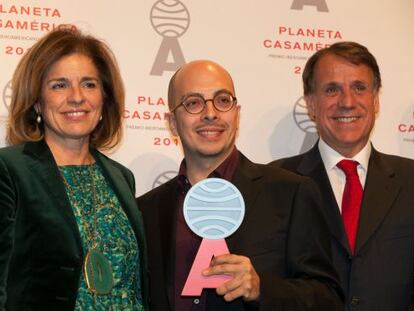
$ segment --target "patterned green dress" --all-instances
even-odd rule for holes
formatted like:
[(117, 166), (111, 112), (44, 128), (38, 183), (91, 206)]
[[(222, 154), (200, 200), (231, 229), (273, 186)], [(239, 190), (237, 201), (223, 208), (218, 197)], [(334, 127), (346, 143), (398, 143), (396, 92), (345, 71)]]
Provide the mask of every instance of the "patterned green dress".
[(59, 167), (61, 173), (65, 180), (66, 191), (72, 206), (83, 244), (84, 256), (92, 246), (95, 227), (94, 222), (94, 210), (96, 205), (96, 242), (100, 250), (112, 265), (114, 284), (111, 294), (106, 295), (94, 295), (87, 288), (84, 275), (81, 276), (75, 310), (125, 310), (138, 311), (143, 310), (139, 274), (139, 257), (138, 244), (128, 219), (118, 199), (110, 185), (104, 177), (101, 169), (96, 163), (91, 165), (72, 165)]

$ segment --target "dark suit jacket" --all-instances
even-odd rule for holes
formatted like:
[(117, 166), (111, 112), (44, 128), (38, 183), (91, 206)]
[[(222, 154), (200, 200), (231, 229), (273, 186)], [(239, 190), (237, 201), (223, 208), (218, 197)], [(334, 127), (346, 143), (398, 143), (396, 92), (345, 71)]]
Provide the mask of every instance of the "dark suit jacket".
[[(50, 150), (44, 141), (39, 141), (0, 149), (0, 310), (54, 310), (74, 310), (84, 256), (78, 227), (57, 166)], [(146, 250), (141, 213), (136, 206), (134, 195), (135, 191), (133, 174), (126, 168), (96, 151), (92, 150), (94, 158), (103, 170), (105, 177), (111, 184), (131, 224), (139, 244), (142, 270), (141, 275), (144, 303), (147, 303), (147, 273)]]
[[(318, 192), (311, 181), (283, 170), (253, 163), (240, 154), (239, 164), (231, 181), (243, 194), (246, 208), (244, 221), (239, 229), (226, 240), (231, 253), (246, 256), (250, 258), (261, 280), (261, 299), (260, 304), (262, 310), (310, 310), (325, 311), (342, 310), (341, 292), (337, 282), (337, 276), (330, 262), (329, 235), (314, 194)], [(138, 206), (142, 209), (146, 234), (149, 243), (148, 248), (150, 279), (151, 310), (173, 310), (174, 302), (173, 298), (175, 257), (175, 233), (177, 212), (180, 208), (178, 200), (179, 187), (176, 177), (168, 182), (138, 198)], [(207, 303), (207, 310), (254, 310), (258, 309), (254, 304), (244, 303), (240, 298), (228, 304), (212, 290), (208, 290)]]
[(305, 154), (275, 161), (272, 164), (312, 178), (318, 185), (323, 196), (323, 205), (330, 229), (332, 238), (332, 247), (334, 264), (340, 274), (342, 286), (346, 294), (346, 310), (377, 311), (398, 311), (407, 310), (409, 305), (413, 303), (414, 293), (414, 160), (383, 154), (373, 149), (370, 157), (367, 174), (356, 242), (355, 257), (351, 256), (340, 214), (329, 180), (317, 146), (317, 145)]

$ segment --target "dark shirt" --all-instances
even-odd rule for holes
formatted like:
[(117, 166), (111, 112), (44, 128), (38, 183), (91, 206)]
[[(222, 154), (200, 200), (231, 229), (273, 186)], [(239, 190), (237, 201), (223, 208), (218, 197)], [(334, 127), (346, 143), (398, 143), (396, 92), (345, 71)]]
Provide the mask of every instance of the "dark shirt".
[[(193, 233), (187, 225), (185, 221), (182, 207), (178, 212), (176, 232), (176, 244), (175, 267), (175, 287), (174, 300), (175, 310), (179, 311), (194, 310), (206, 310), (206, 290), (203, 290), (201, 297), (196, 297), (180, 296), (187, 278), (201, 242), (202, 238)], [(235, 146), (232, 152), (207, 178), (213, 177), (220, 178), (230, 181), (235, 173), (239, 157), (240, 156)], [(180, 166), (178, 177), (180, 206), (183, 206), (184, 199), (187, 193), (192, 186), (187, 177), (187, 170), (184, 158)]]

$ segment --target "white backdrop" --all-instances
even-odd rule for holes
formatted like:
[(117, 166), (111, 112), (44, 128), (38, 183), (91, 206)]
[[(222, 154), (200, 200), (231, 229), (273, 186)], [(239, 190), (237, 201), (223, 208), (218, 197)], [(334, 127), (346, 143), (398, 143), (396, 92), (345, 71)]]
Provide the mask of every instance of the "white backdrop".
[(414, 158), (414, 94), (411, 88), (414, 81), (414, 0), (379, 1), (300, 0), (275, 1), (271, 0), (212, 0), (208, 1), (172, 0), (111, 1), (95, 0), (84, 1), (18, 0), (12, 1), (0, 1), (0, 91), (2, 95), (0, 106), (0, 146), (4, 146), (5, 121), (10, 100), (10, 79), (21, 54), (49, 29), (65, 23), (73, 23), (79, 28), (106, 41), (114, 51), (119, 61), (126, 88), (125, 135), (123, 144), (110, 156), (127, 166), (135, 173), (138, 194), (142, 194), (175, 173), (182, 157), (180, 146), (175, 144), (167, 129), (163, 114), (167, 111), (167, 84), (173, 72), (180, 64), (196, 59), (212, 59), (227, 68), (234, 78), (238, 100), (242, 107), (241, 125), (237, 145), (248, 157), (258, 162), (267, 162), (273, 159), (296, 154), (307, 149), (314, 143), (316, 136), (313, 124), (308, 120), (302, 98), (301, 71), (308, 57), (318, 49), (336, 41), (353, 40), (366, 45), (377, 58), (383, 78), (381, 109), (372, 138), (375, 146), (382, 151)]

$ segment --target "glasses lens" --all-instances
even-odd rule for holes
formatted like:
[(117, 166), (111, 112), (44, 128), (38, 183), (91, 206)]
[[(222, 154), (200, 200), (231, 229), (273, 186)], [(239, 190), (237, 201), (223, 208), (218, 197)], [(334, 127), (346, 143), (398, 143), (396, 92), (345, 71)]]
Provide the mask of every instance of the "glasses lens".
[(217, 110), (224, 112), (230, 110), (233, 106), (234, 102), (233, 98), (230, 94), (226, 93), (218, 93), (214, 98), (214, 104)]
[(204, 100), (201, 98), (196, 96), (193, 96), (189, 97), (183, 101), (183, 104), (186, 110), (190, 113), (196, 114), (201, 112), (204, 108)]

